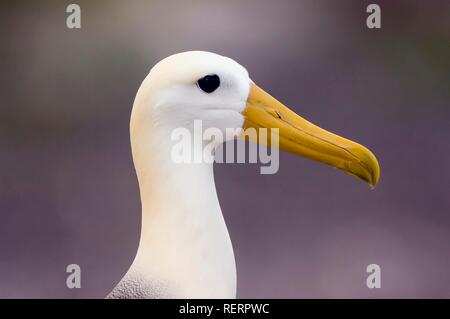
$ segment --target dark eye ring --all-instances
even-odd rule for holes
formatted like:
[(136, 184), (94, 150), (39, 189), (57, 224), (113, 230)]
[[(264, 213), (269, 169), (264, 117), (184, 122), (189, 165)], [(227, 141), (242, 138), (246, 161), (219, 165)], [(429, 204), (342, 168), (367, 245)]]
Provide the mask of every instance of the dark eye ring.
[(215, 91), (220, 85), (220, 77), (215, 74), (211, 74), (213, 75), (207, 75), (197, 81), (197, 84), (200, 89), (207, 93), (211, 93)]

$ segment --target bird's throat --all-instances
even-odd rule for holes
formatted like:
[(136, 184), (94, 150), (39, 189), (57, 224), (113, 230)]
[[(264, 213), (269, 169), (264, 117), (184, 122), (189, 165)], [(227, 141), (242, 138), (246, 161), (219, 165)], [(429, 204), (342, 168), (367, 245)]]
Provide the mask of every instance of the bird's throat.
[(161, 140), (150, 143), (133, 145), (133, 156), (139, 182), (142, 207), (142, 217), (141, 236), (137, 255), (132, 267), (149, 280), (167, 283), (170, 296), (184, 298), (234, 298), (236, 288), (236, 275), (234, 257), (231, 243), (218, 200), (214, 183), (213, 164), (203, 163), (174, 163), (170, 157), (169, 143), (157, 143)]

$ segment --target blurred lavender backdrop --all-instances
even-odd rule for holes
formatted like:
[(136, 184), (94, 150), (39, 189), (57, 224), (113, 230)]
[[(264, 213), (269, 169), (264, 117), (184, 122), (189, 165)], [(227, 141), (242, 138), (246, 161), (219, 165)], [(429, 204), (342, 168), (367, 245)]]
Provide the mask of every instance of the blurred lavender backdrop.
[[(254, 81), (305, 117), (327, 129), (356, 140), (372, 149), (380, 161), (382, 176), (378, 188), (374, 191), (337, 170), (287, 154), (281, 154), (280, 172), (275, 175), (260, 175), (258, 165), (222, 164), (216, 166), (216, 185), (235, 250), (238, 273), (238, 297), (308, 298), (355, 297), (450, 297), (450, 141), (450, 1), (261, 1), (75, 1), (82, 7), (82, 30), (68, 30), (65, 25), (67, 1), (3, 1), (0, 9), (0, 297), (61, 297), (65, 298), (104, 297), (127, 270), (133, 259), (139, 238), (140, 208), (137, 183), (130, 154), (128, 128), (131, 106), (139, 84), (156, 62), (173, 53), (195, 49), (213, 51), (230, 57), (247, 67)], [(365, 24), (366, 6), (372, 2), (380, 4), (382, 9), (382, 30), (368, 30)], [(369, 290), (365, 285), (365, 268), (370, 262), (382, 266), (382, 289)], [(65, 266), (77, 262), (82, 268), (82, 289), (66, 289)]]

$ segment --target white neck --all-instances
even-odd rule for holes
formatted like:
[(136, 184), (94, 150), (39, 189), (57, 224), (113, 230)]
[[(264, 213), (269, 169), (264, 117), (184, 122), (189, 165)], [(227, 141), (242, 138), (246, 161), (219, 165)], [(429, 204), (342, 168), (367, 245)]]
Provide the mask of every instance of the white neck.
[(132, 137), (133, 156), (139, 182), (142, 207), (142, 225), (140, 242), (136, 258), (130, 270), (142, 276), (147, 280), (163, 287), (169, 297), (184, 298), (234, 298), (236, 291), (236, 271), (232, 246), (219, 204), (214, 183), (213, 164), (204, 163), (198, 164), (179, 164), (172, 161), (170, 155), (170, 134), (157, 133), (144, 130)]

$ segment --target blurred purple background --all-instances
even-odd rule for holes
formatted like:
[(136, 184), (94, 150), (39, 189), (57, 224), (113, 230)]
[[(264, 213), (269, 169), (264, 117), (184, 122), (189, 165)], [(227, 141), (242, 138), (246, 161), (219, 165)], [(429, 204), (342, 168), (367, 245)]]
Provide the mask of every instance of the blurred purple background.
[[(82, 9), (82, 30), (69, 30), (65, 25), (67, 1), (1, 1), (0, 11), (0, 297), (21, 297), (104, 298), (131, 265), (138, 244), (141, 212), (137, 184), (129, 147), (129, 115), (136, 91), (151, 67), (162, 58), (177, 52), (195, 49), (211, 51), (231, 57), (246, 67), (254, 81), (306, 118), (327, 129), (360, 142), (374, 151), (381, 164), (381, 181), (374, 192), (362, 183), (326, 166), (287, 154), (281, 154), (280, 171), (275, 175), (260, 175), (258, 164), (221, 164), (216, 166), (216, 182), (223, 211), (235, 249), (238, 273), (238, 297), (301, 298), (347, 298), (450, 297), (450, 61), (450, 1), (260, 1), (117, 1), (76, 1)], [(365, 26), (367, 4), (380, 3), (382, 11), (382, 29), (370, 30)], [(82, 267), (82, 289), (66, 288), (66, 264), (77, 263)], [(366, 265), (378, 263), (382, 270), (382, 289), (366, 288)]]

